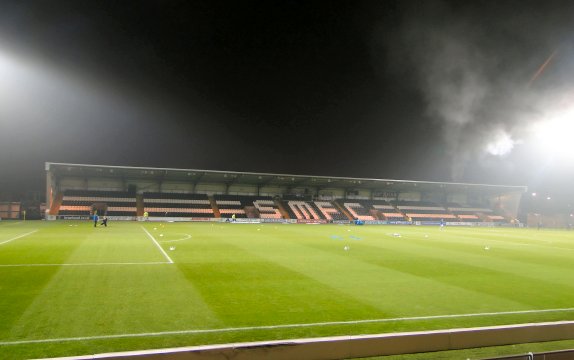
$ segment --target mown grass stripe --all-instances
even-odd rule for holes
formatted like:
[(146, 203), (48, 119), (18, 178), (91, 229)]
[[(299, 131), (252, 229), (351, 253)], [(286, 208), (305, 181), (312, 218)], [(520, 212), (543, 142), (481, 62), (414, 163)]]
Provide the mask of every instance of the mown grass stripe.
[(6, 226), (17, 225), (23, 223), (23, 221), (11, 222), (7, 223), (7, 221), (0, 221), (0, 224)]
[(234, 332), (243, 331), (266, 330), (328, 326), (343, 325), (350, 325), (372, 323), (378, 323), (408, 321), (430, 320), (454, 318), (482, 317), (508, 315), (533, 314), (555, 312), (569, 312), (574, 311), (574, 308), (564, 308), (560, 309), (552, 309), (530, 310), (460, 314), (439, 315), (408, 317), (391, 318), (381, 319), (371, 319), (348, 321), (338, 321), (311, 323), (291, 324), (241, 327), (206, 329), (196, 329), (173, 331), (153, 332), (107, 335), (44, 339), (8, 341), (0, 342), (0, 346), (31, 344), (42, 343), (69, 342), (77, 341), (98, 340), (126, 338), (153, 337), (171, 335), (203, 334), (208, 333)]

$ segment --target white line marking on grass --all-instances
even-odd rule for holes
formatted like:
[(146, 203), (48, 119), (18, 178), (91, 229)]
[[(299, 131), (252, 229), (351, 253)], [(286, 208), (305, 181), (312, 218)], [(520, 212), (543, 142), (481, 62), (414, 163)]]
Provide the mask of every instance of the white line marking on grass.
[(173, 261), (161, 246), (153, 236), (142, 226), (141, 227), (148, 236), (154, 243), (162, 253), (169, 263), (173, 264), (174, 263)]
[(185, 236), (185, 237), (173, 240), (161, 241), (158, 242), (163, 243), (177, 242), (187, 240), (191, 238), (191, 235), (187, 234), (182, 234), (187, 236)]
[(98, 340), (125, 338), (150, 337), (173, 335), (199, 334), (229, 332), (280, 329), (330, 326), (337, 325), (347, 325), (371, 323), (379, 323), (405, 321), (430, 320), (437, 319), (458, 318), (509, 315), (557, 312), (567, 312), (574, 311), (574, 308), (564, 308), (560, 309), (553, 309), (531, 310), (480, 313), (460, 314), (409, 317), (379, 319), (372, 319), (349, 321), (338, 321), (315, 323), (289, 324), (261, 326), (236, 327), (228, 328), (203, 329), (155, 332), (124, 334), (91, 336), (28, 340), (24, 340), (6, 341), (0, 342), (0, 346), (42, 343), (67, 342), (75, 341)]
[(36, 230), (20, 235), (17, 236), (2, 242), (0, 242), (0, 245), (2, 245), (18, 239), (29, 235), (34, 233), (38, 231), (39, 230)]
[(116, 266), (125, 265), (129, 266), (138, 265), (159, 265), (172, 264), (168, 262), (135, 262), (123, 263), (119, 262), (117, 263), (66, 263), (56, 264), (58, 263), (50, 264), (0, 264), (0, 267), (37, 267), (60, 266)]

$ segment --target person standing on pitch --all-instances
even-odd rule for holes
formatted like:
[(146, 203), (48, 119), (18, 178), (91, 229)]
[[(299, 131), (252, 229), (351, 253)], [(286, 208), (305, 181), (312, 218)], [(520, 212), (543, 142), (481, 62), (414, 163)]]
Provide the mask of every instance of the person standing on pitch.
[(96, 227), (98, 223), (99, 218), (97, 214), (97, 210), (96, 213), (95, 211), (93, 217), (94, 223), (94, 227)]

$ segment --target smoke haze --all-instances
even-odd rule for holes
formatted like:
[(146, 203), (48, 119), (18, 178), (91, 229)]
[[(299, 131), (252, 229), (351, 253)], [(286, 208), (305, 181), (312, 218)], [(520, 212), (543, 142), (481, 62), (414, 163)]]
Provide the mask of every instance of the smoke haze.
[[(413, 77), (426, 103), (426, 117), (440, 127), (451, 166), (451, 180), (458, 181), (465, 180), (465, 169), (471, 164), (489, 164), (488, 156), (507, 157), (515, 146), (522, 143), (533, 121), (542, 117), (547, 109), (556, 106), (567, 85), (564, 81), (563, 72), (571, 66), (564, 59), (573, 54), (570, 45), (558, 30), (572, 23), (570, 4), (565, 7), (538, 5), (539, 11), (521, 12), (517, 2), (474, 2), (470, 4), (425, 1), (406, 5), (399, 33), (392, 38), (386, 34), (378, 34), (388, 46), (392, 72), (400, 72), (406, 77)], [(540, 75), (530, 83), (533, 75), (555, 50), (556, 55)]]

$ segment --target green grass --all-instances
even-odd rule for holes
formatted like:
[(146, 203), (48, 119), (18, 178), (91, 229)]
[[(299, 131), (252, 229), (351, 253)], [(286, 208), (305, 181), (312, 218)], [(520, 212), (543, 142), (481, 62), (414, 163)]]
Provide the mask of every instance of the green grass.
[[(490, 228), (457, 228), (373, 226), (188, 223), (146, 223), (142, 225), (159, 242), (173, 263), (165, 256), (144, 231), (141, 223), (111, 222), (108, 228), (94, 228), (91, 222), (0, 222), (0, 243), (15, 239), (0, 245), (0, 359), (19, 359), (90, 354), (105, 352), (234, 342), (481, 326), (545, 321), (574, 320), (574, 310), (532, 313), (419, 319), (405, 318), (463, 314), (497, 313), (533, 310), (574, 308), (574, 232), (562, 231)], [(266, 328), (260, 327), (290, 324), (316, 324), (307, 326)], [(387, 321), (356, 323), (352, 321), (387, 318)], [(443, 358), (455, 358), (461, 354), (448, 352)], [(189, 332), (207, 329), (229, 329), (209, 332)], [(14, 238), (32, 231), (36, 232), (20, 238)], [(141, 335), (172, 331), (168, 334)], [(129, 338), (115, 335), (135, 334)]]

